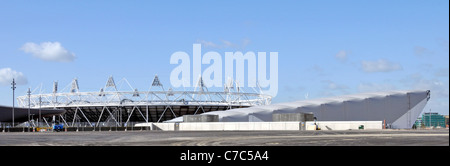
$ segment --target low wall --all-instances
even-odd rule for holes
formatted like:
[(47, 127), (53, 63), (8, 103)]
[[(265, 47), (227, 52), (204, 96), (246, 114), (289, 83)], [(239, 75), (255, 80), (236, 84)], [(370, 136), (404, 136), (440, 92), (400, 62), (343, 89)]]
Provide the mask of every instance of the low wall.
[[(151, 130), (151, 128), (147, 126), (143, 126), (139, 127), (134, 126), (132, 127), (64, 127), (61, 131), (73, 132), (76, 131), (82, 132), (87, 131), (134, 131)], [(50, 127), (34, 128), (21, 127), (17, 127), (11, 128), (13, 127), (9, 128), (0, 128), (0, 132), (41, 132), (43, 131), (50, 132), (54, 130)], [(41, 129), (46, 129), (44, 130), (39, 130)]]
[(184, 131), (203, 131), (201, 130), (208, 131), (226, 131), (257, 130), (300, 130), (300, 123), (298, 122), (215, 122), (211, 123), (180, 123), (179, 130)]
[[(316, 123), (321, 130), (358, 130), (361, 125), (363, 125), (364, 129), (365, 130), (378, 129), (382, 129), (382, 121), (318, 121)], [(314, 121), (307, 121), (305, 126), (312, 126), (314, 125)], [(313, 130), (313, 128), (309, 127), (305, 128), (308, 130)]]
[(176, 131), (233, 131), (248, 130), (246, 131), (253, 130), (300, 130), (300, 122), (197, 122), (195, 123), (145, 123), (137, 124), (136, 127), (151, 126), (152, 130)]
[[(178, 131), (244, 131), (267, 130), (314, 130), (314, 121), (308, 121), (303, 124), (299, 122), (206, 122), (184, 123), (144, 123), (136, 124), (135, 128), (136, 127), (150, 127), (150, 130)], [(382, 121), (318, 121), (317, 123), (319, 128), (322, 130), (358, 130), (361, 125), (363, 125), (365, 130), (376, 129), (382, 129)]]

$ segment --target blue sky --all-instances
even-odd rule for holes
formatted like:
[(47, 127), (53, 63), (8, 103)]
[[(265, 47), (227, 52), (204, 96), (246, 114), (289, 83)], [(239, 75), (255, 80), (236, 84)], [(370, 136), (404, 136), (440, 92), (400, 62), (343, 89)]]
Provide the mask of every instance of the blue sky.
[[(35, 88), (42, 84), (47, 93), (51, 91), (53, 81), (58, 80), (61, 89), (77, 76), (81, 91), (96, 91), (104, 86), (109, 76), (113, 75), (117, 81), (125, 77), (135, 88), (147, 90), (156, 73), (166, 88), (170, 86), (169, 73), (177, 66), (169, 63), (170, 57), (175, 51), (184, 51), (192, 55), (192, 44), (202, 43), (202, 52), (215, 51), (222, 54), (227, 51), (278, 52), (278, 95), (273, 99), (273, 103), (303, 100), (307, 94), (309, 99), (365, 92), (392, 90), (427, 89), (431, 90), (432, 97), (425, 110), (449, 115), (449, 5), (447, 0), (437, 0), (355, 1), (239, 1), (136, 1), (44, 1), (2, 1), (0, 7), (0, 105), (12, 105), (11, 89), (7, 79), (12, 75), (18, 77), (21, 82), (18, 86), (16, 95), (25, 95), (28, 87)], [(35, 48), (46, 44), (53, 46), (55, 53), (50, 56), (35, 53)]]

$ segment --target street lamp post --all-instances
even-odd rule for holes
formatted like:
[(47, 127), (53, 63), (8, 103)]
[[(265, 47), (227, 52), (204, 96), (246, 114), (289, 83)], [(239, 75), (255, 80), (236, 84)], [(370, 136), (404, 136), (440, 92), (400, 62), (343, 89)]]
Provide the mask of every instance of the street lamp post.
[[(28, 107), (29, 105), (28, 110), (28, 125), (31, 125), (30, 124), (30, 110), (31, 104), (30, 99), (31, 91), (29, 87), (27, 92), (28, 96)], [(27, 126), (29, 127), (31, 126), (29, 126)], [(29, 131), (29, 128), (28, 129)]]
[(14, 119), (15, 119), (14, 115), (15, 109), (14, 111), (15, 105), (15, 95), (14, 97), (16, 86), (14, 85), (16, 85), (14, 77), (12, 83), (11, 82), (12, 87), (11, 87), (13, 91), (13, 100), (12, 115), (12, 127), (14, 127)]

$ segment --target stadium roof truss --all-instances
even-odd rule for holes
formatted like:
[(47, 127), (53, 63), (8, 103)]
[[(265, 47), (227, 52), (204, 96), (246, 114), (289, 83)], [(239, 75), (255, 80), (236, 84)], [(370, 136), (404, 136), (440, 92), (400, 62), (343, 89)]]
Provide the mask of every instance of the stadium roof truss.
[[(158, 76), (156, 75), (148, 91), (139, 91), (133, 88), (125, 78), (120, 81), (123, 85), (125, 83), (133, 90), (129, 91), (119, 91), (112, 76), (109, 77), (105, 86), (96, 92), (80, 92), (77, 77), (71, 82), (69, 92), (58, 92), (58, 83), (54, 81), (53, 93), (42, 94), (42, 93), (17, 97), (18, 105), (22, 107), (43, 108), (61, 108), (74, 111), (72, 120), (72, 125), (76, 123), (77, 118), (93, 126), (93, 122), (98, 122), (94, 125), (98, 125), (102, 120), (105, 120), (105, 116), (109, 116), (108, 120), (113, 120), (118, 126), (121, 121), (119, 116), (114, 116), (114, 112), (111, 108), (127, 108), (127, 115), (121, 117), (126, 117), (125, 124), (129, 122), (133, 113), (140, 115), (146, 122), (149, 122), (148, 112), (144, 114), (142, 109), (144, 108), (148, 111), (148, 107), (156, 106), (164, 108), (163, 112), (157, 116), (157, 122), (163, 121), (163, 115), (169, 113), (176, 117), (181, 116), (181, 113), (176, 113), (173, 108), (175, 106), (196, 106), (194, 114), (207, 112), (203, 108), (207, 106), (211, 107), (218, 106), (228, 109), (270, 104), (272, 97), (261, 93), (249, 93), (243, 92), (243, 88), (236, 88), (231, 84), (225, 84), (224, 92), (210, 92), (204, 85), (200, 76), (198, 84), (193, 91), (177, 91), (170, 88), (166, 91), (160, 82)], [(86, 108), (92, 109), (96, 110), (96, 115), (88, 115)], [(159, 90), (151, 90), (153, 87), (159, 87)], [(62, 91), (68, 90), (68, 84)], [(68, 119), (63, 119), (66, 124)]]

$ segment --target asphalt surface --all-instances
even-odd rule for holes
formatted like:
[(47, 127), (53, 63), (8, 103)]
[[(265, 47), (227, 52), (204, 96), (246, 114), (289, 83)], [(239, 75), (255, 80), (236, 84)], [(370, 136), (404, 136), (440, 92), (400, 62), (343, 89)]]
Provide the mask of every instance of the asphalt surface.
[(41, 132), (31, 133), (25, 132), (4, 132), (0, 133), (0, 145), (3, 146), (449, 146), (449, 129), (442, 129), (440, 130), (360, 130), (336, 131), (109, 131), (69, 132)]

